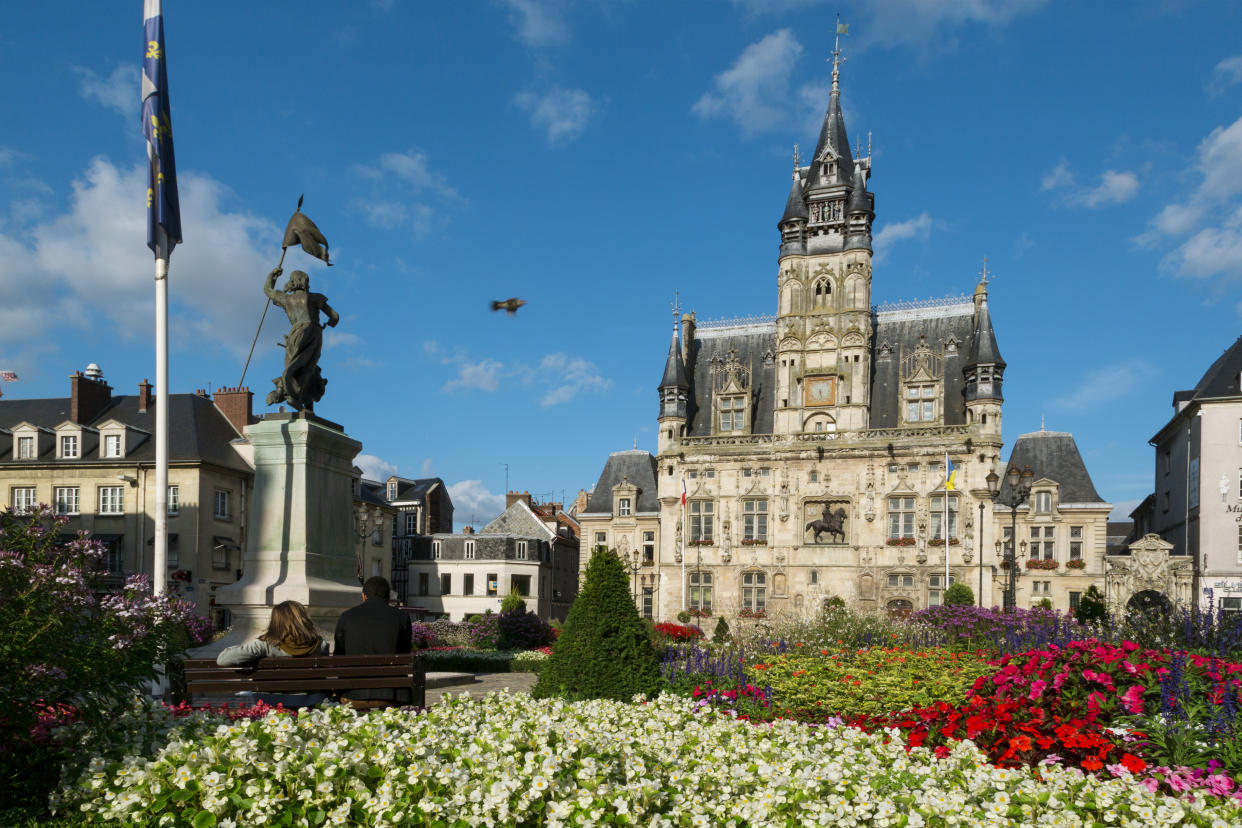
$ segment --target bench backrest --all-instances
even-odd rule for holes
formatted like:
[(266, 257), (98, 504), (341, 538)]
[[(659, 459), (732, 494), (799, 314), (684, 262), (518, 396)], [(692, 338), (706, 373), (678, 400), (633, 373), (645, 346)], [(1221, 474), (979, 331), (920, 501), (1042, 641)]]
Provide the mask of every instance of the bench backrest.
[(403, 688), (415, 690), (415, 698), (419, 697), (425, 685), (425, 663), (421, 655), (411, 653), (398, 655), (325, 656), (309, 657), (266, 657), (251, 665), (240, 667), (224, 667), (217, 665), (214, 659), (187, 659), (183, 666), (188, 696), (244, 691), (291, 692), (320, 692), (327, 693), (376, 688)]

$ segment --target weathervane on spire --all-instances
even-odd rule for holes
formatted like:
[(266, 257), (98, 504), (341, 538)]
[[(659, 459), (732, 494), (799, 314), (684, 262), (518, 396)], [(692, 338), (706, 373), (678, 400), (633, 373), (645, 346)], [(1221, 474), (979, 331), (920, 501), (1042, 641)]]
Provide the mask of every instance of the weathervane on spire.
[(674, 329), (675, 333), (678, 325), (680, 307), (679, 302), (679, 291), (675, 290), (675, 301), (671, 305), (673, 315)]
[(985, 255), (983, 259), (983, 267), (980, 272), (981, 278), (981, 284), (985, 286), (988, 284), (989, 276), (995, 275), (988, 271), (988, 264), (989, 258)]
[(841, 35), (849, 35), (849, 24), (841, 24), (839, 12), (836, 18), (834, 49), (832, 55), (833, 70), (832, 73), (832, 94), (839, 94), (839, 65), (845, 61), (841, 56), (839, 45)]
[(800, 166), (800, 160), (799, 145), (795, 142), (793, 153), (793, 178), (797, 178)]

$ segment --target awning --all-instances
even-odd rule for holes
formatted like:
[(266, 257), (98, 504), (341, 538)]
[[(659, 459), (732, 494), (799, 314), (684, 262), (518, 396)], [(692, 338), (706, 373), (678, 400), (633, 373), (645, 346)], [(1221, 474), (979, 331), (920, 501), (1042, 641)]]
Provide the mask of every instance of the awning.
[(233, 539), (220, 536), (213, 536), (213, 549), (222, 549), (231, 551), (235, 550), (240, 552), (240, 547)]

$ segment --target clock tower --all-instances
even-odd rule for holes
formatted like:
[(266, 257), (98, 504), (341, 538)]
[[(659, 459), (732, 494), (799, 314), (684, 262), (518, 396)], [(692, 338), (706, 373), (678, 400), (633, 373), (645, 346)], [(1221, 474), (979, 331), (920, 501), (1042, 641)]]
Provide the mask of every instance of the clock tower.
[(829, 103), (813, 155), (805, 166), (795, 146), (792, 185), (780, 223), (781, 243), (778, 265), (778, 303), (774, 431), (779, 434), (862, 430), (868, 427), (872, 348), (871, 289), (872, 266), (871, 231), (874, 197), (866, 188), (871, 169), (870, 146), (865, 157), (851, 153), (840, 103), (839, 84), (841, 58), (838, 44), (833, 53), (832, 85)]

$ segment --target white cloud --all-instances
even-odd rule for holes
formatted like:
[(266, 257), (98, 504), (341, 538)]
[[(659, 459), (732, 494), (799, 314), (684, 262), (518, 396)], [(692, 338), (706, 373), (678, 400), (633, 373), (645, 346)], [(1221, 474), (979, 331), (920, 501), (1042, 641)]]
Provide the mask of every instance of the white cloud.
[(495, 392), (499, 387), (501, 374), (504, 369), (504, 363), (493, 359), (486, 358), (476, 361), (459, 363), (457, 377), (444, 385), (440, 390), (444, 392), (460, 390), (477, 390), (489, 392)]
[(862, 45), (915, 45), (926, 56), (934, 51), (938, 54), (957, 45), (950, 33), (968, 25), (1003, 26), (1020, 16), (1034, 12), (1046, 4), (1048, 0), (959, 0), (950, 4), (939, 0), (871, 0), (860, 9), (861, 15), (853, 30), (859, 37)]
[(510, 21), (515, 27), (518, 39), (530, 47), (543, 47), (568, 41), (570, 37), (570, 29), (564, 18), (565, 11), (564, 3), (559, 0), (501, 0), (502, 4), (508, 8)]
[(360, 454), (354, 459), (354, 464), (362, 469), (362, 474), (365, 479), (376, 481), (383, 481), (390, 477), (398, 474), (398, 467), (394, 464), (388, 462), (377, 456), (368, 454)]
[(1181, 276), (1200, 279), (1222, 276), (1229, 280), (1242, 279), (1242, 206), (1233, 215), (1226, 218), (1222, 225), (1203, 228), (1162, 260), (1162, 267)]
[(463, 480), (449, 485), (448, 490), (453, 505), (455, 529), (473, 523), (476, 530), (497, 517), (505, 510), (505, 494), (492, 494), (480, 480)]
[(338, 331), (334, 328), (328, 328), (324, 330), (323, 349), (329, 349), (341, 346), (349, 346), (362, 344), (363, 340), (356, 334)]
[(1231, 86), (1242, 83), (1242, 54), (1221, 60), (1216, 66), (1208, 85), (1209, 92), (1218, 96)]
[(1080, 186), (1067, 160), (1062, 158), (1054, 168), (1041, 178), (1041, 190), (1056, 192), (1058, 203), (1067, 206), (1083, 206), (1092, 209), (1105, 205), (1123, 203), (1132, 199), (1140, 188), (1139, 176), (1129, 171), (1107, 170), (1100, 175), (1099, 182), (1093, 187)]
[(439, 223), (447, 220), (447, 207), (469, 203), (443, 174), (433, 171), (426, 153), (416, 149), (406, 151), (382, 153), (375, 164), (354, 166), (355, 173), (373, 184), (367, 196), (353, 199), (353, 206), (374, 226), (386, 229), (406, 228), (416, 239), (427, 236)]
[(533, 128), (545, 131), (548, 141), (554, 144), (569, 142), (580, 136), (599, 108), (586, 91), (579, 89), (553, 88), (539, 94), (526, 92), (515, 95), (514, 102), (529, 114)]
[[(0, 342), (42, 335), (57, 327), (97, 331), (128, 338), (149, 338), (154, 317), (151, 278), (136, 275), (153, 273), (153, 258), (146, 244), (145, 198), (146, 172), (143, 164), (125, 170), (97, 157), (73, 184), (67, 210), (23, 229), (21, 240), (0, 232), (0, 256), (5, 263), (6, 277), (0, 281)], [(169, 283), (174, 348), (193, 342), (223, 347), (235, 354), (245, 354), (253, 335), (261, 300), (262, 279), (271, 266), (269, 251), (279, 245), (280, 230), (266, 219), (227, 209), (232, 193), (212, 178), (183, 171), (179, 179), (184, 241), (171, 256)], [(254, 317), (238, 312), (238, 297), (254, 297)]]
[(1198, 149), (1198, 167), (1204, 178), (1198, 192), (1202, 198), (1217, 200), (1227, 199), (1242, 193), (1242, 116), (1228, 127), (1217, 127), (1202, 141)]
[(1123, 203), (1134, 197), (1138, 192), (1140, 185), (1137, 177), (1133, 172), (1108, 170), (1102, 174), (1100, 183), (1094, 188), (1083, 193), (1083, 203), (1090, 208), (1095, 208), (1104, 204)]
[(443, 175), (431, 171), (426, 153), (416, 150), (411, 150), (403, 153), (393, 152), (382, 154), (379, 160), (379, 167), (382, 172), (390, 173), (411, 186), (414, 191), (430, 190), (450, 198), (461, 198), (457, 190), (449, 185)]
[(555, 353), (547, 356), (542, 360), (538, 377), (545, 380), (549, 377), (553, 377), (553, 387), (544, 394), (540, 401), (541, 406), (547, 407), (569, 401), (583, 391), (607, 391), (611, 386), (611, 381), (601, 376), (595, 364), (582, 358), (574, 358), (562, 353)]
[(1122, 363), (1104, 367), (1087, 374), (1077, 386), (1068, 389), (1052, 401), (1052, 406), (1076, 412), (1096, 410), (1113, 405), (1128, 394), (1146, 386), (1155, 372), (1153, 367), (1145, 361), (1134, 359)]
[(790, 90), (790, 82), (795, 64), (802, 54), (803, 48), (790, 29), (780, 29), (747, 46), (730, 68), (716, 76), (714, 90), (703, 94), (690, 110), (704, 120), (719, 117), (730, 117), (745, 135), (750, 135), (787, 125), (795, 116), (798, 105)]
[(82, 95), (116, 111), (126, 117), (137, 120), (141, 103), (141, 71), (137, 66), (130, 64), (118, 64), (107, 77), (103, 77), (87, 67), (73, 66), (73, 70), (80, 78)]
[(891, 246), (897, 242), (908, 239), (928, 240), (933, 223), (929, 214), (925, 212), (915, 218), (902, 222), (886, 224), (874, 235), (873, 244), (876, 262), (882, 261), (886, 257)]

